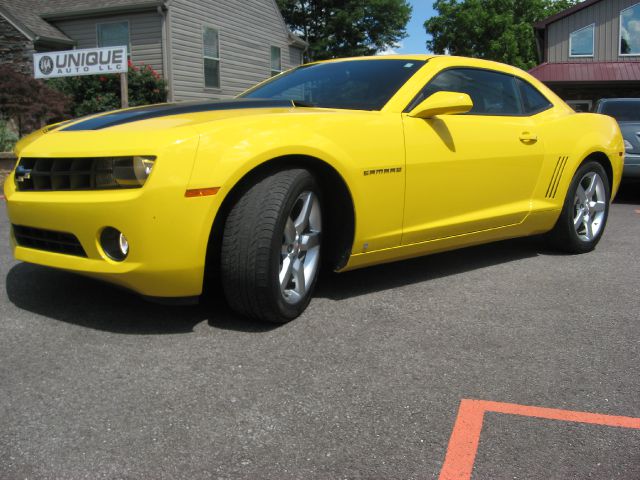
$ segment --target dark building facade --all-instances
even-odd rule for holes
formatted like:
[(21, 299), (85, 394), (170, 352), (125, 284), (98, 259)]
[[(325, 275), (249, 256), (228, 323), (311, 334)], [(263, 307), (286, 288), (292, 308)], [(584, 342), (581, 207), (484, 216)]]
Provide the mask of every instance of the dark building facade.
[(636, 0), (588, 0), (535, 24), (539, 55), (543, 63), (529, 72), (545, 83), (576, 109), (583, 111), (590, 110), (598, 99), (618, 97), (640, 97), (640, 2)]

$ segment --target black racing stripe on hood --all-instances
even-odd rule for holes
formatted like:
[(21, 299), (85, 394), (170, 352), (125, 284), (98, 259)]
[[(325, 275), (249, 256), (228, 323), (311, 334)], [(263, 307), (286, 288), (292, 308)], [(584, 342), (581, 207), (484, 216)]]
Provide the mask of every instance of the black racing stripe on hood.
[(289, 100), (251, 99), (237, 99), (232, 101), (191, 102), (153, 105), (122, 111), (116, 111), (112, 113), (80, 121), (60, 130), (69, 131), (98, 130), (128, 123), (161, 117), (191, 113), (213, 111), (239, 109), (293, 107), (293, 102)]

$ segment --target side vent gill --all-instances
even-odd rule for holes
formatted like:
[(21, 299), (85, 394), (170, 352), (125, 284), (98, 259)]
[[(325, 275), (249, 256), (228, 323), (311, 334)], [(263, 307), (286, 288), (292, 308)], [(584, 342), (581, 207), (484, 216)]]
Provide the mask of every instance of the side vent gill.
[(560, 181), (568, 159), (568, 156), (561, 156), (558, 160), (549, 184), (545, 196), (547, 198), (555, 198)]

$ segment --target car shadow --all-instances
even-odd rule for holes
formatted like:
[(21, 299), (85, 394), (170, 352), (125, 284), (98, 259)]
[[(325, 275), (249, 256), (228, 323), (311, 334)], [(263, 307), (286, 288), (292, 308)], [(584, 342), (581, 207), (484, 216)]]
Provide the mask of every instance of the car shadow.
[(18, 263), (8, 273), (6, 279), (7, 296), (12, 303), (23, 310), (71, 324), (114, 333), (135, 335), (192, 333), (196, 325), (204, 321), (216, 328), (246, 332), (265, 332), (278, 327), (278, 325), (252, 321), (241, 317), (232, 313), (220, 297), (197, 305), (189, 306), (166, 305), (153, 303), (125, 290), (120, 289), (108, 284), (67, 272), (26, 263)]
[(440, 253), (403, 261), (380, 265), (338, 274), (330, 272), (321, 277), (315, 296), (339, 300), (376, 292), (392, 289), (426, 281), (452, 276), (469, 271), (537, 256), (541, 253), (554, 254), (547, 250), (541, 238), (531, 237), (504, 241)]
[[(250, 320), (234, 314), (219, 295), (193, 306), (175, 306), (152, 303), (136, 295), (108, 284), (67, 272), (20, 262), (8, 272), (6, 280), (7, 297), (18, 308), (56, 320), (92, 329), (130, 335), (171, 334), (192, 333), (197, 324), (206, 321), (212, 328), (252, 333), (271, 331), (282, 326)], [(538, 255), (542, 244), (536, 239), (518, 239), (475, 247), (338, 274), (330, 273), (321, 275), (316, 293), (317, 297), (339, 300), (425, 281)]]

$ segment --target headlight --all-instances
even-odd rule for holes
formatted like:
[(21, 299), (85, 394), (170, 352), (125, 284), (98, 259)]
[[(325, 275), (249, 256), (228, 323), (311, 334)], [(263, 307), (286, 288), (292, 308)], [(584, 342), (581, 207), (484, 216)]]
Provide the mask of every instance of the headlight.
[(123, 188), (140, 187), (145, 184), (152, 171), (156, 157), (146, 156), (130, 157), (98, 158), (96, 165), (96, 188)]
[(629, 141), (625, 139), (624, 142), (625, 150), (629, 151), (632, 150), (633, 150), (633, 146)]

